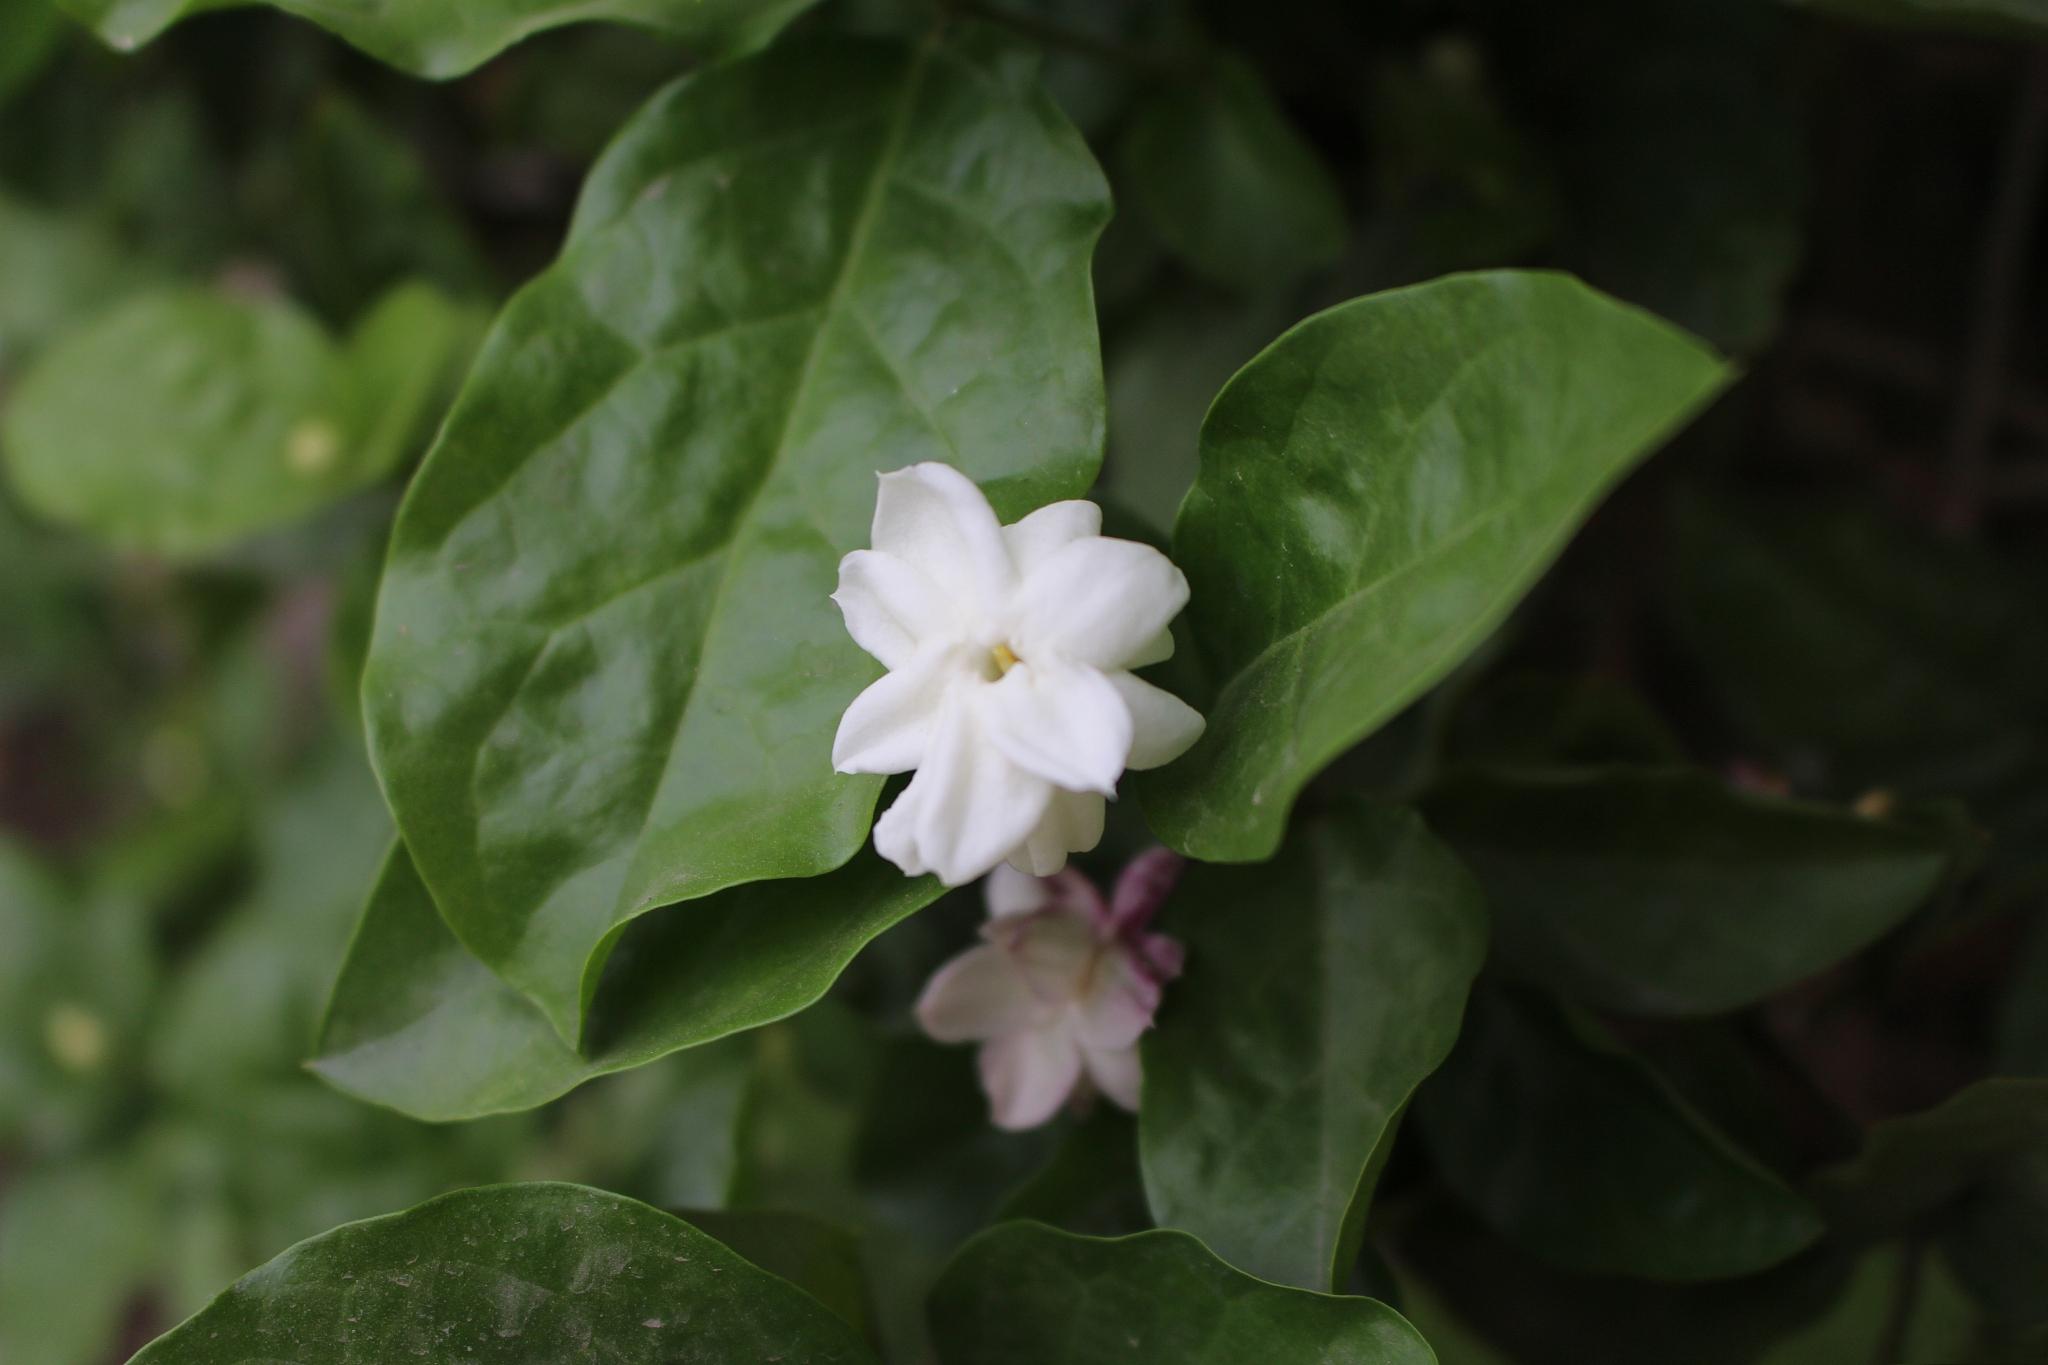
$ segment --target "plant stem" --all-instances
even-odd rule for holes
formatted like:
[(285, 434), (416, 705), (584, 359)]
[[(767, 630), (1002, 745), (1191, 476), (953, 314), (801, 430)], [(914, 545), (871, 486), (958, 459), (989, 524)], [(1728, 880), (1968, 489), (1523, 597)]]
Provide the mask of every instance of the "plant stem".
[(1966, 534), (1974, 530), (1981, 515), (1988, 475), (1988, 449), (2005, 383), (2007, 355), (2015, 310), (2024, 281), (2025, 255), (2037, 211), (2048, 144), (2048, 47), (2035, 52), (2026, 66), (2007, 131), (2000, 175), (1986, 231), (1963, 387), (1951, 429), (1948, 449), (1949, 489), (1939, 522), (1950, 533)]

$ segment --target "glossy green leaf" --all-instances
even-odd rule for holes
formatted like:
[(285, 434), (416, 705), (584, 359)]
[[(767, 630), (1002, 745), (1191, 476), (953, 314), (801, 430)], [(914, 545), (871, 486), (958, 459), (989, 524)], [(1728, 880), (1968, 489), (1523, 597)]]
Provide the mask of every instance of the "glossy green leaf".
[(244, 298), (194, 285), (141, 294), (60, 339), (23, 376), (0, 425), (9, 471), (27, 507), (45, 517), (89, 530), (118, 546), (176, 556), (192, 556), (299, 517), (380, 476), (402, 455), (447, 387), (449, 370), (468, 349), (469, 328), (458, 308), (424, 286), (401, 287), (369, 312), (345, 350), (287, 301)]
[(1612, 767), (1582, 769), (1466, 770), (1433, 787), (1421, 804), (1429, 823), (1472, 867), (1486, 888), (1501, 957), (1516, 971), (1595, 1007), (1640, 1014), (1693, 1015), (1732, 1011), (1776, 992), (1862, 949), (1926, 902), (1950, 861), (1948, 843), (1938, 832), (1821, 806), (1745, 794), (1693, 769)]
[(1863, 1149), (1854, 1159), (1823, 1172), (1814, 1179), (1813, 1194), (1843, 1226), (1869, 1231), (1902, 1231), (2022, 1157), (2048, 1152), (2048, 1079), (1993, 1078), (1968, 1086), (1932, 1109), (1879, 1122), (1868, 1131)]
[(954, 463), (982, 481), (1005, 516), (1085, 490), (1099, 461), (1103, 417), (1087, 261), (1108, 200), (1088, 150), (1043, 97), (947, 48), (845, 40), (787, 46), (673, 84), (624, 130), (589, 177), (564, 254), (506, 308), (397, 519), (363, 687), (377, 761), (402, 832), (445, 917), (473, 951), (541, 1005), (558, 1031), (573, 1039), (607, 947), (625, 922), (649, 909), (761, 878), (813, 876), (843, 864), (863, 842), (881, 779), (835, 776), (828, 755), (838, 715), (875, 672), (829, 602), (841, 554), (867, 542), (877, 472), (927, 458)]
[(1323, 1291), (1342, 1285), (1357, 1258), (1365, 1212), (1410, 1096), (1455, 1044), (1467, 992), (1486, 955), (1487, 925), (1480, 887), (1411, 811), (1350, 805), (1306, 825), (1273, 862), (1256, 867), (1193, 866), (1168, 902), (1159, 925), (1189, 949), (1185, 975), (1168, 989), (1155, 1031), (1146, 1036), (1140, 1134), (1147, 1195), (1158, 1223), (1192, 1231), (1232, 1265), (1265, 1279)]
[[(379, 59), (418, 75), (439, 78), (461, 75), (531, 34), (577, 21), (600, 20), (634, 24), (674, 34), (720, 49), (743, 48), (765, 40), (815, 0), (544, 0), (408, 0), (401, 4), (338, 5), (329, 0), (272, 0), (279, 9), (320, 24)], [(182, 18), (250, 0), (55, 0), (115, 48), (130, 52)]]
[(402, 847), (394, 848), (363, 913), (331, 1000), (311, 1068), (349, 1094), (425, 1119), (450, 1120), (534, 1107), (596, 1076), (642, 1065), (670, 1053), (785, 1017), (818, 1000), (854, 955), (880, 932), (937, 897), (941, 889), (930, 879), (912, 880), (870, 853), (825, 878), (753, 884), (644, 918), (624, 935), (595, 1000), (583, 1052), (567, 1046), (528, 1000), (495, 976), (450, 934)]
[(1726, 369), (1694, 340), (1563, 275), (1505, 272), (1454, 277), (1344, 303), (1295, 327), (1242, 370), (1219, 395), (1202, 430), (1202, 471), (1178, 517), (1174, 554), (1191, 581), (1190, 625), (1219, 690), (1202, 739), (1186, 757), (1137, 787), (1156, 829), (1180, 850), (1209, 861), (1257, 861), (1278, 848), (1295, 795), (1321, 767), (1390, 718), (1482, 641), (1553, 558), (1604, 491), (1721, 387)]
[(1222, 54), (1200, 75), (1164, 82), (1136, 110), (1124, 135), (1120, 155), (1134, 201), (1159, 239), (1196, 273), (1225, 286), (1255, 292), (1284, 286), (1304, 273), (1331, 264), (1343, 251), (1348, 233), (1344, 206), (1332, 174), (1289, 121), (1254, 66)]
[(1474, 994), (1458, 1048), (1417, 1100), (1417, 1120), (1443, 1178), (1482, 1218), (1525, 1251), (1554, 1265), (1583, 1272), (1676, 1280), (1714, 1279), (1753, 1272), (1783, 1261), (1816, 1239), (1823, 1227), (1813, 1208), (1687, 1109), (1643, 1063), (1573, 1024), (1552, 1006), (1535, 999), (1488, 991)]
[(951, 1365), (1241, 1365), (1245, 1362), (1316, 1362), (1320, 1365), (1434, 1365), (1435, 1358), (1419, 1334), (1396, 1311), (1372, 1299), (1332, 1296), (1272, 1285), (1233, 1270), (1187, 1233), (1160, 1230), (1112, 1240), (1079, 1237), (1033, 1223), (1007, 1223), (981, 1234), (963, 1248), (932, 1293), (930, 1315), (940, 1358)]
[(197, 1315), (135, 1356), (135, 1365), (243, 1365), (290, 1360), (297, 1365), (404, 1360), (431, 1355), (488, 1365), (598, 1358), (624, 1365), (721, 1365), (777, 1358), (814, 1365), (857, 1364), (875, 1359), (850, 1328), (811, 1298), (678, 1219), (620, 1196), (573, 1185), (531, 1184), (490, 1187), (445, 1196), (407, 1212), (343, 1226), (289, 1250), (239, 1282)]

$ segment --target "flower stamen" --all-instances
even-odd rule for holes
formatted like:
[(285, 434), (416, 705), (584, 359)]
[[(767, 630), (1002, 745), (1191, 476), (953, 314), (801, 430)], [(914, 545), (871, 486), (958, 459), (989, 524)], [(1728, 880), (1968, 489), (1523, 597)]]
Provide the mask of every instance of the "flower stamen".
[(999, 643), (992, 648), (991, 655), (997, 670), (997, 678), (1005, 675), (1009, 670), (1020, 662), (1019, 658), (1007, 645)]

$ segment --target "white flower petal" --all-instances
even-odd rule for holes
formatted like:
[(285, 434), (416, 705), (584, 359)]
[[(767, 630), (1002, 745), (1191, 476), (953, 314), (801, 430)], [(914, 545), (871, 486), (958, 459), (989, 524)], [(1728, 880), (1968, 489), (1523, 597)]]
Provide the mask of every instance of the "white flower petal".
[(977, 699), (987, 739), (1013, 763), (1066, 790), (1112, 793), (1129, 757), (1133, 736), (1132, 717), (1116, 687), (1097, 670), (1027, 662), (1013, 666), (1001, 679), (983, 689)]
[(973, 948), (948, 962), (929, 980), (914, 1009), (919, 1023), (927, 1035), (942, 1043), (982, 1041), (1031, 1027), (1045, 1009), (1032, 993), (1024, 975), (1003, 948), (985, 944)]
[(892, 555), (922, 572), (979, 617), (991, 618), (1001, 611), (1017, 584), (1016, 570), (996, 516), (978, 487), (959, 470), (929, 461), (881, 475), (871, 538), (872, 549)]
[(978, 1057), (982, 1085), (991, 1102), (993, 1120), (997, 1127), (1012, 1131), (1036, 1127), (1052, 1117), (1071, 1094), (1082, 1073), (1081, 1050), (1064, 1028), (1050, 1028), (1011, 1033), (984, 1044)]
[(1136, 1046), (1114, 1049), (1086, 1047), (1083, 1054), (1087, 1075), (1097, 1089), (1125, 1111), (1136, 1113), (1139, 1108), (1142, 1078), (1140, 1055)]
[(1116, 1048), (1132, 1046), (1151, 1024), (1161, 999), (1160, 985), (1121, 948), (1112, 948), (1096, 963), (1088, 995), (1080, 1001), (1079, 1038), (1090, 1048)]
[(841, 610), (849, 633), (860, 647), (890, 669), (903, 667), (924, 643), (966, 637), (966, 625), (958, 604), (926, 573), (895, 556), (870, 550), (855, 550), (840, 561), (838, 589), (831, 597)]
[(1143, 770), (1161, 766), (1184, 754), (1200, 736), (1206, 724), (1202, 716), (1177, 697), (1127, 672), (1112, 672), (1106, 678), (1125, 705), (1132, 722), (1133, 739), (1126, 766), (1133, 770)]
[(1137, 542), (1096, 537), (1070, 543), (1036, 566), (1015, 591), (1016, 622), (1013, 647), (1021, 659), (1033, 660), (1042, 655), (1105, 669), (1121, 669), (1156, 645), (1156, 638), (1186, 603), (1189, 589), (1181, 572), (1159, 551)]
[(1041, 820), (1022, 844), (1009, 854), (1009, 865), (1038, 877), (1050, 877), (1065, 867), (1069, 854), (1091, 851), (1100, 842), (1106, 824), (1106, 800), (1101, 794), (1092, 792), (1072, 792), (1056, 789)]
[(1027, 913), (1043, 908), (1052, 898), (1052, 888), (1037, 875), (1030, 874), (1006, 863), (995, 868), (984, 881), (984, 895), (989, 914), (992, 919)]
[(981, 877), (1004, 859), (1040, 820), (1052, 796), (1051, 784), (1011, 763), (982, 733), (973, 689), (948, 689), (917, 774), (875, 828), (876, 848), (910, 874), (929, 869), (948, 886), (959, 886)]
[(944, 703), (947, 687), (961, 678), (962, 670), (954, 650), (941, 645), (913, 657), (902, 667), (883, 676), (858, 695), (842, 717), (834, 742), (832, 759), (835, 770), (842, 773), (894, 774), (917, 768), (923, 762), (929, 745), (934, 721)]
[(1099, 536), (1103, 517), (1099, 506), (1083, 499), (1053, 503), (1040, 508), (1017, 522), (1003, 528), (1003, 534), (1019, 575), (1027, 575), (1055, 551), (1076, 540)]

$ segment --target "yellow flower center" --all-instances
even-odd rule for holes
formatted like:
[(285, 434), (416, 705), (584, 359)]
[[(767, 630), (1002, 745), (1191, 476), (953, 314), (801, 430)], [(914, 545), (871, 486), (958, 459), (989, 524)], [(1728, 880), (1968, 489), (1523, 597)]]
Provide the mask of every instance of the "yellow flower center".
[(999, 677), (1005, 674), (1019, 662), (1018, 656), (1005, 644), (998, 644), (993, 647), (991, 654)]

